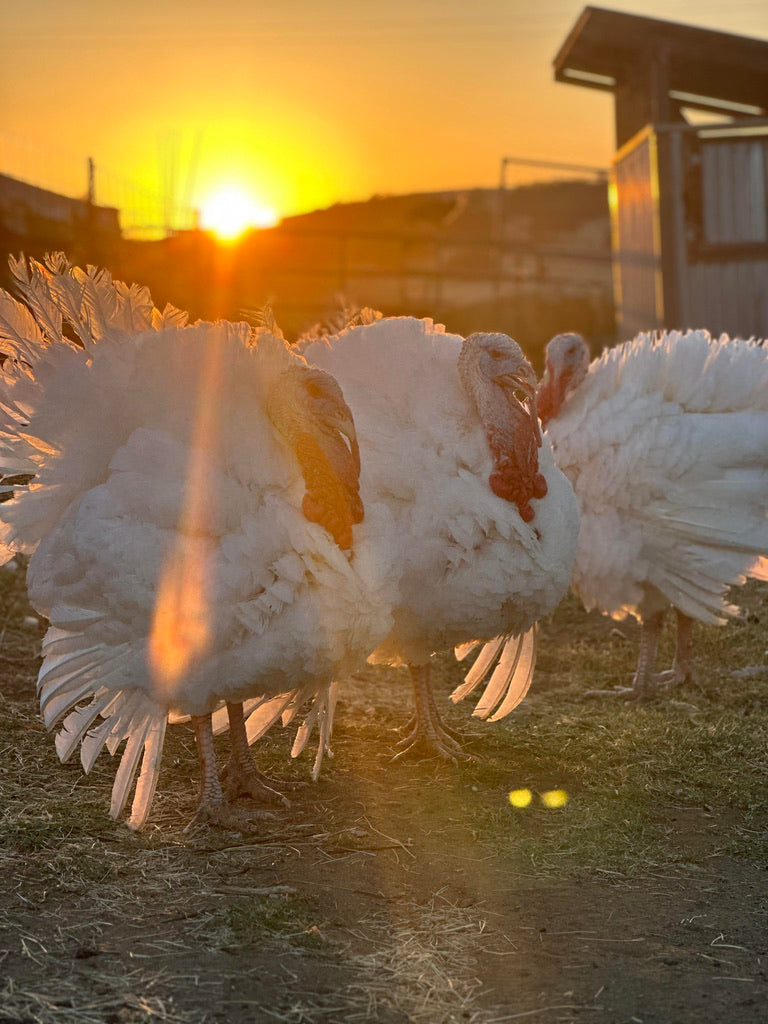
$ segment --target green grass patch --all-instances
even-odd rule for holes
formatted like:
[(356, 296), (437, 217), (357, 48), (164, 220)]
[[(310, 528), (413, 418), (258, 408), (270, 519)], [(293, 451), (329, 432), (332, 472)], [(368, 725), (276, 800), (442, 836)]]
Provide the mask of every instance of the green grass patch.
[[(493, 799), (478, 800), (470, 819), (479, 842), (509, 854), (522, 870), (562, 874), (610, 871), (630, 874), (681, 863), (703, 863), (715, 856), (732, 855), (768, 868), (768, 673), (731, 674), (766, 663), (768, 610), (765, 588), (753, 583), (737, 594), (747, 608), (744, 617), (723, 627), (697, 627), (697, 683), (667, 693), (648, 704), (627, 703), (619, 698), (584, 700), (581, 696), (588, 688), (607, 688), (625, 682), (638, 654), (632, 628), (621, 623), (621, 633), (607, 620), (585, 615), (570, 598), (542, 629), (540, 666), (530, 696), (513, 715), (478, 739), (476, 749), (486, 762), (476, 769), (475, 784), (482, 790), (497, 785)], [(545, 807), (540, 795), (561, 786), (570, 798), (563, 808)], [(505, 795), (516, 789), (530, 789), (531, 800), (527, 807), (511, 807)], [(660, 653), (660, 664), (672, 659), (673, 641), (668, 632)]]
[(240, 945), (259, 944), (267, 938), (278, 939), (290, 946), (305, 949), (319, 950), (325, 947), (325, 940), (317, 926), (308, 901), (288, 894), (279, 893), (237, 898), (230, 901), (225, 911), (226, 923), (236, 943)]

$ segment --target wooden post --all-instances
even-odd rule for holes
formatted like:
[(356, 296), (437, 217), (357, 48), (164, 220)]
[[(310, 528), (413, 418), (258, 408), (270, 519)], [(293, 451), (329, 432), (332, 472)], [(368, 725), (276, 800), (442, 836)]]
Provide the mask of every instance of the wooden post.
[(95, 205), (95, 164), (93, 158), (89, 157), (87, 162), (88, 172), (88, 183), (87, 198), (88, 204), (92, 206)]

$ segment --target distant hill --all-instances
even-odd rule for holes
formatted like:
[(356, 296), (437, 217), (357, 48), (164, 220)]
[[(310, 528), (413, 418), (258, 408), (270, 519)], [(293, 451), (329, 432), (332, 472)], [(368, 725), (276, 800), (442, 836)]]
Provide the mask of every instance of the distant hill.
[(366, 201), (336, 204), (327, 208), (283, 219), (280, 225), (288, 228), (319, 229), (353, 233), (389, 231), (420, 234), (430, 231), (465, 236), (488, 236), (498, 221), (500, 208), (503, 215), (504, 236), (548, 245), (565, 235), (576, 233), (587, 224), (602, 224), (605, 245), (609, 238), (609, 208), (605, 184), (577, 180), (533, 184), (510, 189), (476, 189), (388, 196), (374, 196)]
[(542, 346), (558, 330), (579, 329), (598, 344), (613, 340), (614, 325), (610, 257), (610, 224), (606, 184), (563, 180), (508, 189), (476, 189), (375, 197), (365, 202), (343, 203), (283, 220), (272, 232), (255, 232), (244, 242), (237, 291), (246, 307), (254, 308), (268, 299), (289, 333), (298, 332), (306, 321), (327, 319), (342, 298), (347, 309), (368, 304), (390, 315), (407, 314), (433, 317), (459, 333), (490, 329), (504, 330), (516, 337), (539, 365)]

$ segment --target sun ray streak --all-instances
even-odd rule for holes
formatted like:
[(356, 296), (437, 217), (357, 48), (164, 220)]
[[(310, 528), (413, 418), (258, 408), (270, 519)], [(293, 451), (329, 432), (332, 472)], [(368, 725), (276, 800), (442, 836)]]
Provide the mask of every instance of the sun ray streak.
[(156, 684), (165, 694), (172, 693), (183, 681), (190, 668), (206, 656), (212, 645), (212, 609), (215, 585), (211, 567), (215, 546), (213, 526), (213, 506), (210, 482), (215, 461), (221, 411), (221, 388), (224, 353), (223, 334), (217, 333), (207, 345), (201, 370), (197, 412), (193, 426), (184, 500), (173, 545), (161, 569), (149, 642), (149, 660)]

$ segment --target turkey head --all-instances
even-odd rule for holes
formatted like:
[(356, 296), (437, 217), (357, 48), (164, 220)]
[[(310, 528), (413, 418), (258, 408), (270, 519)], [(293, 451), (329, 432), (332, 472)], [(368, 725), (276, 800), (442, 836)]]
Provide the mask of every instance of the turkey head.
[(578, 333), (562, 333), (552, 338), (547, 347), (545, 374), (537, 395), (537, 403), (542, 425), (546, 426), (549, 421), (557, 416), (568, 393), (577, 387), (587, 374), (590, 362), (589, 349), (584, 339)]
[(496, 495), (517, 505), (522, 519), (529, 523), (535, 516), (530, 500), (544, 497), (547, 492), (546, 480), (538, 471), (538, 450), (541, 440), (535, 404), (536, 380), (534, 372), (517, 343), (504, 334), (475, 333), (466, 338), (460, 353), (458, 367), (463, 386), (475, 402), (487, 436), (495, 467), (489, 478), (489, 484)]
[(301, 510), (308, 521), (317, 523), (329, 531), (340, 548), (348, 551), (352, 546), (352, 526), (362, 521), (365, 512), (359, 494), (360, 455), (352, 414), (335, 379), (328, 373), (297, 361), (281, 374), (274, 384), (267, 405), (268, 414), (276, 428), (295, 451), (306, 486)]

